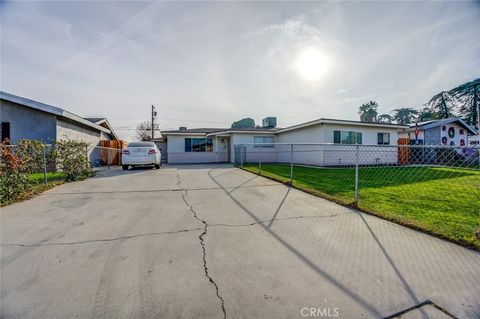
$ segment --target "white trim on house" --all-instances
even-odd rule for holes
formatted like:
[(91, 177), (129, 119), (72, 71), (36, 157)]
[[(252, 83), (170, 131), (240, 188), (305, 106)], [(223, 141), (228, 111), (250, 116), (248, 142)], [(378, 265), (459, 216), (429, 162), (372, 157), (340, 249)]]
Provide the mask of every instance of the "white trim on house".
[(418, 125), (414, 124), (410, 125), (402, 131), (407, 132), (411, 132), (415, 130), (416, 127), (420, 130), (425, 130), (448, 124), (454, 123), (458, 123), (470, 132), (470, 134), (475, 135), (479, 133), (473, 128), (466, 123), (462, 118), (452, 118), (427, 121), (422, 123), (422, 122), (418, 123)]
[(237, 130), (227, 130), (229, 131), (225, 131), (210, 133), (206, 135), (209, 136), (231, 136), (231, 134), (263, 134), (274, 135), (278, 132), (277, 131), (267, 130), (243, 130), (245, 131)]
[(275, 133), (281, 133), (299, 129), (320, 124), (331, 124), (346, 125), (366, 127), (392, 128), (399, 129), (405, 129), (409, 127), (405, 125), (392, 124), (378, 123), (362, 122), (356, 121), (344, 120), (328, 119), (323, 118), (315, 120), (295, 125), (285, 128), (277, 130)]

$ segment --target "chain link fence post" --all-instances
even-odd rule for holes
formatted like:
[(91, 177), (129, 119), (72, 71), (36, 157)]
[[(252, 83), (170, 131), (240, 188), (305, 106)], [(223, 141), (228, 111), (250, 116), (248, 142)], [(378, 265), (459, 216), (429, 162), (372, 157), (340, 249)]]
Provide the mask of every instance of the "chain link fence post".
[(261, 175), (262, 168), (261, 163), (261, 161), (259, 161), (259, 175)]
[(359, 180), (359, 145), (356, 145), (356, 149), (355, 168), (355, 185), (354, 204), (356, 206), (358, 206), (359, 194), (358, 184)]
[(243, 167), (243, 150), (244, 146), (242, 145), (240, 148), (240, 167)]
[(46, 151), (46, 147), (47, 147), (44, 143), (43, 145), (43, 171), (44, 179), (44, 183), (46, 186), (48, 182), (47, 177), (47, 168)]
[(293, 183), (293, 144), (291, 144), (290, 147), (290, 184), (292, 187)]

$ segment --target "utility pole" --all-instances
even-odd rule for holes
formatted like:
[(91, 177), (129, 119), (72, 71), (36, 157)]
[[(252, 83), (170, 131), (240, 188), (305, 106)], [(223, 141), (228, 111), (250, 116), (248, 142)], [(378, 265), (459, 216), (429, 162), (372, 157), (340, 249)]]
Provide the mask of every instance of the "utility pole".
[(154, 131), (155, 127), (154, 124), (154, 119), (157, 114), (157, 111), (156, 113), (154, 105), (152, 105), (151, 114), (151, 131), (152, 141), (154, 138)]

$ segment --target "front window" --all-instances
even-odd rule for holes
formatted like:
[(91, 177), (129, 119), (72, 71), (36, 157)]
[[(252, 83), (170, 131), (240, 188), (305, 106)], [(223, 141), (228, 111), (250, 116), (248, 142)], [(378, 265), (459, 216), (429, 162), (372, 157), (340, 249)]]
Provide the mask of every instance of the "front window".
[(390, 143), (390, 133), (378, 133), (378, 145), (389, 145)]
[(213, 150), (213, 143), (212, 138), (185, 138), (185, 152), (212, 152)]
[(360, 132), (348, 131), (343, 131), (335, 130), (334, 133), (334, 143), (337, 144), (362, 144), (362, 133)]
[(254, 145), (255, 147), (268, 148), (272, 148), (274, 147), (273, 142), (274, 144), (274, 137), (272, 136), (254, 136)]

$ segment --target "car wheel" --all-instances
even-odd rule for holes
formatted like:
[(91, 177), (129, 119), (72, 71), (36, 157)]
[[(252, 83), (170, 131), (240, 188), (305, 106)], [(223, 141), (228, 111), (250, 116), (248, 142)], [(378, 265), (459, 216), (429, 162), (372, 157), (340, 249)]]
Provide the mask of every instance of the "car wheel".
[(160, 164), (156, 164), (155, 167), (156, 169), (160, 169)]
[(130, 165), (122, 165), (122, 169), (124, 170), (128, 170), (129, 166)]

